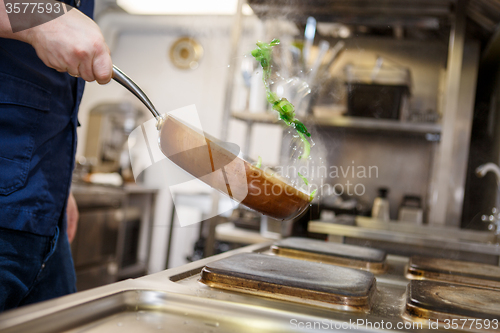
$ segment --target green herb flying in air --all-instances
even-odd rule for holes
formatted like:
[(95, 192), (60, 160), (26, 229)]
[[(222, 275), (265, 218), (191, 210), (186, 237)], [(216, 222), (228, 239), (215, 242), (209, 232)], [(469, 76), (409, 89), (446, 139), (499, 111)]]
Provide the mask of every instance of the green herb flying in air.
[(289, 126), (293, 126), (297, 131), (300, 138), (304, 145), (304, 150), (302, 154), (299, 158), (304, 159), (308, 158), (310, 153), (310, 144), (306, 137), (310, 137), (311, 136), (302, 122), (299, 121), (295, 116), (295, 107), (285, 98), (279, 99), (277, 95), (270, 90), (269, 81), (271, 75), (272, 47), (280, 43), (279, 39), (273, 39), (270, 43), (258, 42), (256, 43), (257, 47), (251, 53), (254, 58), (260, 63), (263, 69), (263, 79), (267, 94), (267, 99), (269, 103), (271, 103), (273, 109), (279, 113), (279, 117)]
[(309, 184), (308, 180), (299, 172), (298, 171), (298, 176), (303, 180), (306, 186), (310, 185)]
[(258, 156), (258, 160), (256, 164), (256, 167), (260, 169), (262, 165), (262, 160), (261, 156)]
[(316, 189), (312, 191), (310, 195), (310, 200), (311, 202), (314, 198), (316, 194), (317, 190), (318, 189)]
[[(298, 171), (298, 176), (302, 179), (306, 186), (309, 186), (309, 181), (299, 172)], [(311, 202), (314, 198), (317, 191), (317, 189), (316, 189), (312, 191), (310, 195), (310, 200)]]

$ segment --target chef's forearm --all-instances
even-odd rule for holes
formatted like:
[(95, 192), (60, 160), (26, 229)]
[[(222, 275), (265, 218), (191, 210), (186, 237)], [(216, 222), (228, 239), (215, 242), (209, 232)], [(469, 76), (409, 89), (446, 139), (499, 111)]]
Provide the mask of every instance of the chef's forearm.
[(0, 38), (7, 38), (19, 40), (26, 41), (30, 38), (28, 37), (29, 31), (25, 30), (15, 33), (13, 33), (10, 22), (5, 5), (4, 0), (0, 0)]

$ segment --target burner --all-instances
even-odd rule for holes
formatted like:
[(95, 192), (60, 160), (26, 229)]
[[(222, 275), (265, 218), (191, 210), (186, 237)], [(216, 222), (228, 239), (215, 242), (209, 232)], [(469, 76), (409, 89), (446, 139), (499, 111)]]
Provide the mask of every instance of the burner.
[(500, 289), (500, 267), (491, 265), (445, 259), (432, 258), (428, 257), (415, 256), (410, 258), (407, 277), (411, 279), (425, 279), (450, 282), (460, 284)]
[(407, 314), (414, 318), (429, 320), (438, 320), (445, 323), (450, 319), (459, 319), (468, 318), (497, 320), (497, 325), (500, 317), (500, 292), (495, 290), (490, 289), (451, 284), (433, 281), (422, 281), (414, 280), (410, 282), (408, 289), (406, 309)]
[(386, 260), (386, 253), (380, 250), (351, 245), (321, 241), (303, 238), (288, 238), (275, 243), (271, 248), (274, 253), (281, 256), (330, 264), (338, 265), (367, 270), (375, 274), (384, 272), (386, 269), (385, 258)]
[(243, 253), (213, 262), (204, 267), (202, 271), (200, 282), (212, 287), (302, 303), (349, 311), (365, 311), (369, 310), (372, 298), (376, 288), (376, 282), (373, 273), (353, 269), (286, 258), (253, 253)]

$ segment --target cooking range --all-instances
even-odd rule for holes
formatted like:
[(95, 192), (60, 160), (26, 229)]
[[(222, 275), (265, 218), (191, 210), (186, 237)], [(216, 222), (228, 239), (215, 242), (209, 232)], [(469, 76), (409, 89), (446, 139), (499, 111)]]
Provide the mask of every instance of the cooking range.
[[(212, 288), (294, 302), (339, 310), (346, 313), (332, 312), (329, 317), (341, 320), (356, 314), (358, 318), (379, 326), (385, 320), (385, 328), (395, 328), (402, 323), (404, 328), (419, 328), (414, 323), (433, 329), (438, 325), (442, 330), (456, 322), (465, 330), (499, 330), (500, 306), (500, 267), (453, 260), (417, 256), (409, 258), (387, 256), (384, 251), (363, 247), (298, 238), (289, 238), (272, 244), (270, 248), (260, 253), (243, 253), (207, 264), (199, 276), (178, 280), (177, 283), (190, 285), (195, 280)], [(198, 282), (198, 289), (210, 293), (207, 289), (200, 287)]]
[[(0, 316), (0, 331), (23, 332), (116, 332), (152, 331), (193, 332), (307, 332), (355, 329), (364, 332), (387, 330), (420, 331), (436, 332), (451, 329), (479, 332), (499, 332), (500, 298), (498, 267), (429, 257), (403, 257), (385, 254), (382, 250), (308, 239), (290, 238), (273, 243), (257, 244), (138, 279), (125, 281), (30, 307)], [(51, 323), (48, 327), (40, 323)]]
[(454, 260), (417, 256), (411, 258), (388, 255), (383, 251), (364, 247), (299, 238), (289, 238), (254, 250), (207, 263), (202, 269), (168, 276), (170, 280), (200, 296), (251, 304), (260, 304), (264, 297), (272, 307), (282, 307), (275, 301), (304, 306), (299, 311), (313, 313), (321, 308), (323, 320), (292, 324), (291, 329), (300, 325), (314, 329), (353, 328), (352, 323), (365, 324), (365, 328), (416, 330), (427, 329), (432, 330), (453, 328), (468, 331), (500, 331), (499, 321), (500, 317), (500, 267)]

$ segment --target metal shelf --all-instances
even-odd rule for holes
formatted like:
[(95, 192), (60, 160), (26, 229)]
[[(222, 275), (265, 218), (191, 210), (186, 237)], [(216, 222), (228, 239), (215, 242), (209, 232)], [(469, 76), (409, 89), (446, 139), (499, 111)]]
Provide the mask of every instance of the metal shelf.
[[(308, 16), (313, 16), (318, 22), (333, 22), (351, 25), (361, 25), (375, 27), (400, 26), (418, 29), (440, 30), (446, 32), (452, 22), (453, 10), (457, 5), (457, 0), (414, 0), (410, 1), (404, 0), (310, 0), (306, 1), (296, 0), (247, 0), (249, 5), (257, 16), (263, 19), (270, 18), (283, 18), (301, 24), (305, 23)], [(475, 22), (481, 29), (469, 28), (469, 32), (476, 37), (488, 41), (494, 32), (500, 17), (500, 11), (497, 0), (469, 0), (466, 5), (466, 12), (468, 19)]]
[[(492, 255), (496, 256), (500, 255), (500, 248), (498, 243), (485, 243), (485, 239), (495, 241), (495, 235), (487, 232), (473, 232), (450, 228), (450, 230), (428, 226), (420, 226), (416, 225), (412, 228), (407, 226), (397, 226), (398, 223), (389, 222), (382, 226), (377, 220), (361, 217), (357, 217), (356, 225), (344, 225), (323, 221), (310, 221), (308, 225), (308, 231), (311, 232), (367, 240), (371, 240), (390, 243), (393, 249), (398, 249), (402, 246), (408, 248), (411, 244), (415, 247), (425, 247), (439, 251), (460, 251), (485, 255)], [(369, 222), (374, 222), (375, 226), (371, 227)], [(362, 227), (357, 223), (361, 221)], [(396, 248), (394, 244), (398, 244)], [(391, 227), (392, 224), (396, 225)]]
[(315, 17), (317, 21), (351, 24), (359, 24), (375, 26), (385, 26), (392, 23), (431, 29), (436, 29), (443, 25), (449, 25), (451, 14), (451, 10), (454, 0), (417, 0), (413, 1), (399, 0), (313, 0), (309, 1), (291, 0), (247, 0), (256, 15), (263, 19), (281, 17), (303, 24), (309, 16)]
[[(441, 132), (441, 125), (434, 123), (417, 123), (403, 122), (396, 120), (376, 119), (341, 116), (331, 117), (318, 117), (310, 116), (302, 119), (304, 123), (322, 127), (333, 127), (375, 132), (380, 132), (382, 131), (394, 133), (404, 133), (418, 135), (431, 135), (433, 140), (437, 140), (436, 136), (439, 136)], [(243, 112), (232, 112), (233, 118), (247, 122), (258, 123), (265, 123), (270, 124), (278, 122), (278, 117), (276, 113), (261, 112), (257, 113)]]

